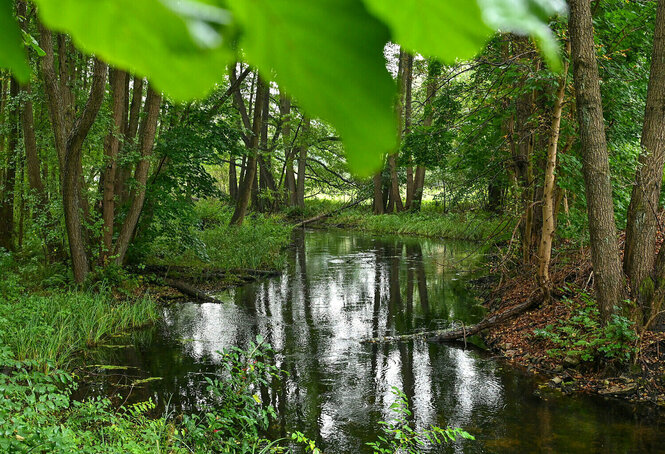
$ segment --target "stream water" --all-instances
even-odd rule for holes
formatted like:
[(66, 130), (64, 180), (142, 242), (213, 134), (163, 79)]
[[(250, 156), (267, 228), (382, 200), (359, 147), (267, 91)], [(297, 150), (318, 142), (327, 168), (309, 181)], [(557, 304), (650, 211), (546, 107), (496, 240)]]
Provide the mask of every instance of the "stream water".
[[(221, 349), (234, 345), (244, 347), (260, 333), (277, 350), (276, 363), (290, 375), (277, 387), (263, 392), (279, 412), (273, 436), (298, 430), (315, 439), (326, 453), (369, 453), (364, 443), (375, 440), (380, 421), (390, 419), (391, 387), (396, 386), (409, 397), (415, 427), (458, 425), (474, 435), (477, 440), (450, 445), (440, 452), (537, 453), (632, 453), (665, 452), (664, 421), (646, 410), (614, 400), (588, 396), (564, 396), (542, 389), (543, 380), (494, 358), (477, 348), (434, 344), (421, 341), (389, 344), (363, 344), (361, 339), (449, 326), (454, 320), (470, 324), (482, 318), (483, 309), (467, 285), (473, 274), (464, 270), (482, 258), (474, 254), (475, 244), (396, 237), (374, 237), (358, 233), (309, 231), (296, 233), (287, 266), (282, 275), (216, 294), (225, 304), (178, 303), (164, 308), (163, 320), (157, 327), (134, 334), (128, 348), (109, 348), (101, 353), (107, 363), (130, 367), (129, 371), (106, 370), (94, 386), (85, 389), (85, 394), (111, 394), (121, 392), (129, 401), (152, 397), (160, 407), (194, 412), (206, 398), (203, 376), (215, 373)], [(161, 378), (135, 387), (130, 383), (150, 377)]]

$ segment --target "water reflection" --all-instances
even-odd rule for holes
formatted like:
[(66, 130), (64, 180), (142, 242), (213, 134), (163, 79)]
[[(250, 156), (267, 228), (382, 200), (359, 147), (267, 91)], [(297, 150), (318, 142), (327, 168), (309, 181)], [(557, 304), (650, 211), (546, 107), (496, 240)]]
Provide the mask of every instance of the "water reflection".
[[(360, 344), (360, 339), (444, 327), (457, 319), (469, 324), (481, 319), (483, 311), (465, 285), (468, 276), (449, 265), (467, 255), (474, 247), (466, 244), (341, 233), (298, 232), (295, 236), (289, 265), (281, 276), (219, 294), (225, 304), (179, 304), (165, 310), (164, 323), (151, 340), (130, 351), (115, 354), (118, 363), (138, 365), (144, 375), (164, 377), (146, 390), (162, 407), (166, 402), (188, 412), (196, 409), (206, 399), (201, 376), (214, 372), (218, 356), (215, 352), (231, 345), (246, 346), (259, 332), (277, 349), (276, 364), (288, 372), (288, 377), (263, 390), (263, 398), (274, 404), (280, 418), (273, 435), (299, 430), (315, 438), (327, 453), (367, 452), (364, 444), (375, 439), (378, 421), (390, 418), (391, 386), (398, 386), (412, 402), (413, 422), (419, 429), (433, 424), (461, 426), (477, 436), (478, 441), (447, 447), (448, 452), (652, 452), (665, 441), (657, 422), (635, 416), (629, 407), (593, 399), (552, 397), (545, 399), (535, 396), (536, 383), (525, 374), (497, 362), (478, 351), (421, 342), (392, 344)], [(135, 391), (134, 398), (146, 397)]]

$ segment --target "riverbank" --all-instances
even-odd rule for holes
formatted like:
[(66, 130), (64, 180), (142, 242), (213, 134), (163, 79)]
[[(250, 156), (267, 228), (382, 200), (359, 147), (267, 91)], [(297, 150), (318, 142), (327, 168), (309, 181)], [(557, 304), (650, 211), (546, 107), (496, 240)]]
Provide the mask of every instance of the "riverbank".
[[(552, 263), (552, 277), (555, 289), (552, 300), (491, 329), (484, 334), (484, 341), (496, 353), (504, 357), (512, 364), (523, 367), (535, 374), (543, 374), (551, 379), (547, 384), (566, 393), (579, 392), (596, 394), (665, 407), (665, 333), (648, 331), (639, 338), (632, 323), (626, 318), (617, 314), (605, 328), (600, 326), (597, 306), (593, 296), (593, 278), (588, 248), (562, 251)], [(535, 281), (535, 272), (521, 270), (507, 277), (501, 287), (491, 292), (487, 306), (491, 311), (508, 309), (538, 295), (540, 291)]]
[(395, 234), (454, 240), (483, 241), (498, 243), (509, 240), (513, 223), (512, 218), (482, 211), (458, 212), (444, 212), (432, 202), (424, 202), (421, 211), (415, 212), (409, 211), (393, 214), (373, 215), (371, 205), (360, 205), (338, 211), (345, 203), (334, 201), (320, 200), (309, 204), (304, 212), (299, 214), (299, 218), (303, 220), (327, 213), (334, 213), (317, 221), (309, 226), (321, 228), (337, 228), (350, 229), (379, 235), (390, 234)]

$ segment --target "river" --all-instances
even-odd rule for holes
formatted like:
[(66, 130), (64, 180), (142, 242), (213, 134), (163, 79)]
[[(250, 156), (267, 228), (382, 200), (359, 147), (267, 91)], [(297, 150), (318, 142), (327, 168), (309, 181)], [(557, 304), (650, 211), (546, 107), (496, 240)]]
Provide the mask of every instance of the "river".
[[(130, 366), (129, 372), (107, 370), (105, 379), (86, 389), (85, 394), (125, 393), (129, 401), (152, 397), (160, 407), (178, 411), (195, 411), (206, 398), (203, 375), (214, 374), (220, 357), (216, 352), (232, 345), (244, 347), (260, 333), (275, 349), (277, 365), (288, 372), (287, 378), (263, 394), (278, 411), (273, 437), (297, 430), (315, 439), (326, 453), (370, 453), (364, 443), (375, 440), (380, 421), (390, 419), (391, 387), (396, 386), (410, 398), (413, 424), (420, 429), (431, 424), (461, 427), (475, 436), (476, 441), (465, 441), (441, 448), (441, 452), (533, 453), (632, 453), (665, 452), (664, 422), (645, 409), (610, 399), (584, 395), (564, 396), (546, 389), (544, 380), (495, 358), (480, 348), (422, 342), (367, 344), (359, 341), (373, 337), (447, 327), (455, 320), (471, 324), (483, 317), (484, 310), (468, 284), (476, 275), (468, 270), (481, 261), (476, 244), (390, 236), (379, 237), (347, 231), (296, 231), (287, 266), (279, 277), (270, 278), (216, 294), (225, 304), (176, 303), (163, 308), (163, 320), (157, 327), (133, 334), (130, 348), (108, 348), (103, 359), (111, 364)], [(152, 377), (160, 378), (138, 386), (130, 386), (133, 380)]]

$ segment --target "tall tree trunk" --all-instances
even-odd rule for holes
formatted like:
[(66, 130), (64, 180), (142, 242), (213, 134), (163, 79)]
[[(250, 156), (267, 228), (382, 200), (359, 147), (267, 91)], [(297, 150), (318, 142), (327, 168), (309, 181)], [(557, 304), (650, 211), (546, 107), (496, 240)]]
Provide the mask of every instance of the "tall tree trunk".
[(10, 95), (12, 106), (9, 110), (7, 117), (7, 123), (9, 127), (7, 145), (7, 156), (5, 176), (0, 194), (0, 247), (10, 251), (14, 249), (14, 209), (16, 178), (16, 173), (18, 157), (18, 138), (19, 134), (18, 125), (18, 112), (17, 105), (19, 89), (18, 82), (12, 77), (10, 81)]
[[(406, 57), (404, 73), (403, 75), (404, 79), (404, 127), (403, 136), (407, 135), (411, 132), (412, 114), (412, 91), (413, 69), (413, 54), (408, 53)], [(412, 157), (409, 157), (409, 162), (406, 170), (407, 176), (406, 193), (406, 197), (404, 209), (408, 210), (411, 208), (414, 196), (414, 191), (415, 187)]]
[(139, 147), (141, 158), (136, 167), (134, 178), (136, 181), (136, 188), (132, 191), (130, 207), (118, 237), (115, 249), (116, 263), (120, 265), (124, 263), (127, 250), (134, 235), (135, 230), (138, 223), (145, 199), (147, 179), (150, 165), (149, 157), (152, 153), (155, 140), (160, 109), (161, 101), (161, 95), (155, 91), (149, 86), (144, 109), (146, 113), (142, 123), (139, 138)]
[(109, 75), (112, 98), (112, 117), (113, 123), (105, 141), (104, 147), (106, 164), (102, 177), (103, 186), (102, 199), (102, 218), (103, 222), (102, 245), (100, 260), (102, 264), (106, 264), (112, 247), (113, 233), (115, 217), (115, 189), (117, 161), (119, 146), (119, 136), (124, 128), (123, 117), (126, 109), (125, 105), (126, 95), (125, 91), (128, 74), (121, 70), (111, 69)]
[(660, 193), (665, 159), (665, 0), (658, 0), (653, 47), (644, 121), (641, 139), (641, 148), (632, 195), (628, 211), (623, 268), (630, 282), (632, 295), (638, 303), (638, 310), (642, 313), (636, 317), (641, 325), (650, 318), (649, 302), (653, 295), (654, 285), (650, 275), (654, 265)]
[[(436, 95), (437, 89), (437, 84), (441, 70), (441, 64), (433, 59), (428, 60), (428, 72), (426, 84), (426, 97), (425, 101), (423, 125), (427, 129), (431, 128), (433, 121), (433, 101)], [(414, 185), (414, 192), (412, 206), (412, 210), (419, 211), (421, 208), (426, 172), (426, 168), (421, 164), (417, 164)]]
[[(552, 286), (549, 273), (549, 267), (551, 258), (552, 242), (555, 230), (555, 173), (557, 161), (557, 153), (560, 131), (560, 126), (566, 87), (569, 62), (565, 61), (552, 112), (552, 118), (550, 132), (550, 137), (547, 150), (545, 175), (544, 180), (542, 206), (542, 226), (538, 257), (539, 259), (538, 280), (546, 300), (549, 300)], [(566, 50), (570, 51), (569, 43)]]
[(583, 158), (583, 174), (585, 182), (590, 239), (596, 296), (603, 320), (607, 321), (620, 302), (624, 289), (624, 282), (620, 260), (613, 206), (609, 164), (597, 63), (595, 51), (593, 26), (589, 0), (570, 0), (569, 30), (580, 138)]
[[(135, 149), (141, 111), (143, 103), (144, 80), (140, 77), (134, 77), (132, 85), (132, 98), (129, 110), (128, 117), (124, 132), (124, 136), (122, 144), (122, 149), (118, 152), (122, 154), (129, 154)], [(131, 175), (132, 165), (126, 164), (117, 169), (116, 174), (116, 179), (114, 191), (116, 195), (117, 199), (115, 206), (122, 206), (126, 204), (130, 197), (129, 188), (127, 183)], [(126, 94), (126, 101), (129, 97), (128, 91)]]
[(284, 197), (288, 206), (297, 206), (295, 173), (293, 168), (294, 162), (294, 152), (291, 123), (291, 99), (283, 93), (280, 93), (280, 113), (283, 121), (282, 130), (282, 138), (285, 156), (284, 191)]
[(305, 191), (306, 167), (308, 148), (307, 142), (310, 125), (310, 119), (306, 116), (303, 120), (302, 132), (303, 136), (298, 147), (298, 174), (296, 192), (296, 196), (297, 206), (301, 208), (305, 208)]
[(373, 176), (373, 188), (374, 192), (373, 201), (373, 212), (375, 215), (384, 214), (384, 204), (383, 191), (382, 172), (380, 171)]
[(235, 156), (230, 156), (229, 163), (229, 194), (232, 200), (237, 200), (238, 190), (236, 163)]
[(246, 170), (239, 189), (238, 198), (234, 212), (230, 221), (230, 225), (241, 225), (246, 214), (252, 190), (252, 186), (255, 179), (257, 164), (257, 159), (259, 139), (263, 118), (263, 103), (267, 102), (266, 98), (265, 87), (268, 85), (260, 78), (257, 84), (257, 91), (253, 115), (252, 134), (249, 140), (249, 146), (251, 155), (247, 161)]

